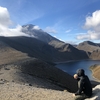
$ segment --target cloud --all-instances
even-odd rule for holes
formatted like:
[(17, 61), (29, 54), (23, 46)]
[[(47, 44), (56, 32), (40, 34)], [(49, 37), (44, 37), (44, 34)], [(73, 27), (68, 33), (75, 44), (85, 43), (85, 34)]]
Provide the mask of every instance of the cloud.
[(88, 16), (86, 19), (86, 21), (84, 27), (87, 29), (91, 28), (95, 29), (96, 27), (100, 26), (100, 10), (98, 10), (94, 12), (93, 11), (92, 16)]
[(66, 33), (68, 33), (72, 30), (68, 29), (70, 30), (66, 30)]
[(86, 22), (84, 24), (83, 28), (87, 30), (87, 33), (79, 34), (77, 37), (77, 39), (81, 39), (79, 40), (84, 39), (88, 39), (89, 41), (89, 39), (93, 40), (97, 40), (100, 39), (100, 10), (96, 10), (98, 11), (93, 12), (91, 16), (87, 16), (86, 18)]
[(44, 31), (48, 33), (57, 33), (57, 31), (51, 27), (46, 27), (46, 29)]
[(7, 8), (4, 7), (0, 7), (0, 36), (27, 36), (25, 33), (21, 32), (21, 28), (23, 28), (19, 25), (18, 25), (14, 28), (9, 28), (10, 25), (12, 25), (12, 21), (10, 20), (10, 16), (8, 11)]
[(94, 31), (88, 30), (87, 33), (82, 33), (77, 36), (77, 39), (82, 40), (84, 39), (89, 40), (96, 40), (100, 39), (100, 33), (98, 33)]
[(7, 9), (8, 8), (1, 7), (0, 5), (0, 24), (5, 25), (3, 26), (7, 26), (11, 24), (13, 22), (11, 22), (9, 13)]
[(40, 27), (38, 26), (34, 26), (33, 29), (38, 30), (40, 30)]
[(76, 37), (78, 40), (89, 39), (89, 35), (85, 33), (78, 33), (80, 34), (76, 36), (78, 37)]

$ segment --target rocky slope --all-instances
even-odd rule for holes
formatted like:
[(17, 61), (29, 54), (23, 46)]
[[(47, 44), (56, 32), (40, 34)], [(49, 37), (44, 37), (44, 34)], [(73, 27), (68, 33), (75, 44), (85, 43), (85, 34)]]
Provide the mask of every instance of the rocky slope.
[[(77, 88), (77, 86), (76, 82), (73, 78), (73, 77), (66, 73), (65, 73), (59, 69), (42, 61), (35, 58), (29, 58), (27, 59), (22, 60), (15, 62), (17, 63), (13, 62), (12, 64), (5, 64), (0, 66), (0, 100), (28, 100), (26, 99), (32, 100), (32, 99), (36, 100), (40, 100), (41, 97), (41, 100), (49, 100), (53, 99), (55, 100), (55, 98), (59, 100), (60, 99), (64, 100), (70, 98), (73, 100), (71, 96), (73, 95), (67, 91), (74, 92), (75, 92)], [(73, 84), (74, 82), (74, 86)]]
[[(61, 90), (50, 89), (40, 88), (33, 86), (28, 86), (27, 84), (23, 85), (24, 84), (18, 84), (13, 82), (10, 82), (6, 83), (0, 84), (0, 100), (75, 100), (73, 96), (72, 97), (72, 93), (70, 93), (65, 90), (61, 91)], [(100, 85), (99, 85), (94, 88), (93, 89), (93, 96), (90, 98), (84, 100), (100, 100)]]
[[(27, 53), (22, 52), (18, 50), (17, 50), (14, 48), (10, 46), (9, 47), (9, 43), (3, 42), (1, 38), (0, 40), (0, 65), (7, 64), (18, 61), (21, 61), (19, 60), (30, 58), (27, 54)], [(16, 45), (16, 44), (15, 43), (15, 45)]]
[[(27, 60), (26, 60), (19, 62), (7, 65), (0, 66), (0, 100), (74, 100), (74, 97), (71, 95), (73, 94), (71, 91), (75, 92), (77, 90), (73, 90), (75, 89), (75, 81), (72, 77), (67, 74), (63, 73), (62, 71), (51, 66), (46, 63), (39, 61), (41, 60), (33, 59), (29, 59)], [(99, 100), (100, 92), (100, 85), (99, 85), (94, 88), (93, 89), (93, 96), (90, 98), (85, 100)], [(70, 88), (66, 88), (67, 85)], [(70, 92), (67, 91), (71, 90), (70, 91)], [(29, 69), (31, 68), (32, 70)]]
[[(43, 81), (47, 81), (46, 83), (48, 82), (49, 84), (49, 82), (53, 84), (57, 85), (68, 90), (68, 91), (75, 92), (76, 89), (77, 91), (77, 85), (76, 80), (73, 79), (73, 77), (57, 68), (44, 62), (34, 58), (35, 59), (31, 59), (23, 60), (19, 62), (10, 64), (11, 65), (2, 65), (0, 68), (0, 79), (4, 80), (8, 82), (11, 81), (9, 82), (14, 82), (23, 84), (28, 83), (26, 84), (31, 84), (31, 85), (35, 84), (34, 82), (34, 78), (38, 77), (36, 78), (39, 79), (39, 78), (45, 80)], [(44, 83), (44, 86), (42, 86), (42, 84), (39, 86), (45, 87), (46, 86)], [(33, 76), (33, 80), (32, 78)], [(73, 84), (74, 82), (74, 86)]]
[[(41, 59), (45, 61), (54, 62), (60, 61), (75, 60), (84, 59), (88, 59), (88, 57), (86, 53), (86, 52), (79, 50), (72, 46), (73, 45), (65, 44), (65, 43), (60, 46), (60, 48), (57, 48), (50, 45), (39, 40), (35, 38), (27, 37), (0, 37), (1, 42), (3, 42), (3, 43), (8, 45), (9, 48), (13, 48), (14, 50), (19, 52), (23, 54), (26, 54), (27, 57), (35, 57), (39, 59)], [(6, 56), (5, 54), (4, 56)], [(5, 51), (5, 48), (4, 49)]]
[(72, 98), (72, 93), (66, 92), (68, 91), (63, 91), (50, 89), (46, 89), (42, 88), (34, 87), (26, 85), (16, 84), (11, 82), (11, 83), (0, 84), (0, 100), (74, 100), (73, 96)]
[[(76, 83), (74, 79), (69, 75), (54, 67), (49, 65), (46, 63), (34, 58), (35, 59), (22, 60), (22, 61), (7, 65), (0, 66), (0, 100), (36, 100), (70, 100), (74, 100), (74, 98), (72, 95), (73, 93), (71, 92), (76, 92)], [(88, 100), (99, 100), (100, 91), (100, 87), (98, 84), (93, 90), (93, 96), (89, 99), (85, 99)]]

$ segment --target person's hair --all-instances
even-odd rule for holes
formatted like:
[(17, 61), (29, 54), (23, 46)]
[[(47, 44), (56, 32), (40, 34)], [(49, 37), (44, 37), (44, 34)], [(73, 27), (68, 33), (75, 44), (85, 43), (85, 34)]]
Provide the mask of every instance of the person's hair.
[(80, 78), (80, 76), (84, 76), (85, 74), (85, 73), (84, 69), (79, 69), (77, 70), (77, 74)]

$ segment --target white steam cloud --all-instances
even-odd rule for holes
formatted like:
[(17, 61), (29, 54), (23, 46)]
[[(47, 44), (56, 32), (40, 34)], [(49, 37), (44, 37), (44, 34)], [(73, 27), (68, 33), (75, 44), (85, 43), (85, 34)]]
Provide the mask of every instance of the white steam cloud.
[(38, 26), (34, 26), (33, 29), (38, 30), (40, 30), (40, 27)]
[(100, 39), (100, 10), (98, 10), (94, 12), (93, 11), (92, 16), (88, 16), (86, 17), (86, 21), (84, 25), (84, 28), (88, 30), (87, 33), (84, 33), (77, 36), (77, 39), (81, 39), (79, 40), (84, 39), (92, 40), (96, 40)]
[(10, 16), (8, 11), (7, 8), (3, 7), (0, 6), (0, 36), (27, 36), (25, 33), (21, 32), (21, 28), (23, 28), (19, 25), (17, 25), (16, 28), (9, 28), (10, 25), (12, 25), (12, 21), (10, 20)]
[(50, 33), (57, 33), (57, 31), (51, 27), (46, 27), (45, 32)]

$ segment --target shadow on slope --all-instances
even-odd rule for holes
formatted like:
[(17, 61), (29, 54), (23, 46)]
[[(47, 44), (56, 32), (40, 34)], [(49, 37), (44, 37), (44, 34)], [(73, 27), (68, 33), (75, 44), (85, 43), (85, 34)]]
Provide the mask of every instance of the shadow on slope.
[(57, 51), (56, 49), (55, 49), (51, 46), (45, 43), (34, 38), (26, 37), (0, 37), (1, 42), (2, 41), (11, 47), (17, 50), (22, 52), (23, 53), (27, 53), (29, 57), (34, 57), (47, 61), (52, 61), (56, 59), (57, 60), (58, 59), (55, 55)]
[(88, 59), (88, 57), (86, 53), (86, 52), (79, 50), (70, 45), (65, 44), (59, 48), (60, 49), (54, 47), (34, 38), (28, 37), (0, 37), (0, 40), (5, 43), (9, 45), (11, 47), (17, 50), (23, 52), (21, 53), (25, 53), (30, 57), (35, 57), (39, 59), (41, 59), (45, 61), (56, 62), (60, 61), (60, 62), (62, 61), (73, 60)]
[[(76, 80), (73, 79), (73, 77), (57, 68), (46, 63), (37, 59), (32, 59), (28, 60), (16, 63), (15, 65), (16, 65), (18, 69), (20, 69), (22, 73), (32, 76), (43, 79), (44, 81), (48, 83), (49, 82), (52, 84), (54, 84), (63, 88), (64, 89), (66, 89), (70, 92), (75, 92), (77, 89), (77, 84)], [(24, 78), (26, 81), (27, 83), (27, 80), (24, 76)], [(44, 87), (47, 85), (40, 83), (45, 86), (42, 87)], [(52, 88), (50, 87), (45, 87), (48, 88)], [(20, 74), (21, 76), (22, 78), (22, 74)], [(30, 84), (32, 84), (35, 82), (33, 81), (34, 82)], [(54, 87), (53, 88), (54, 90)]]

